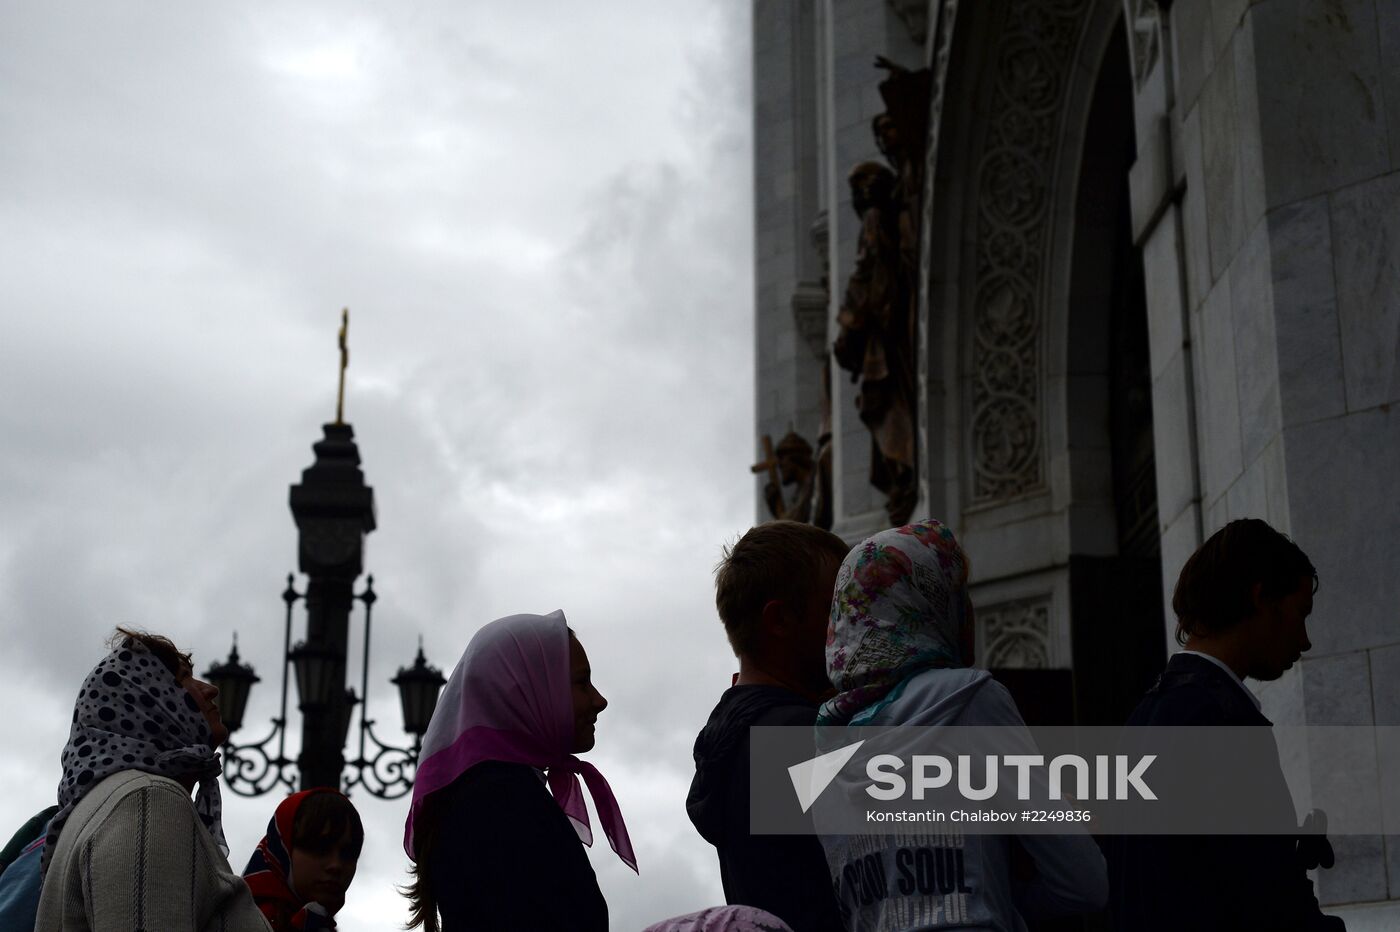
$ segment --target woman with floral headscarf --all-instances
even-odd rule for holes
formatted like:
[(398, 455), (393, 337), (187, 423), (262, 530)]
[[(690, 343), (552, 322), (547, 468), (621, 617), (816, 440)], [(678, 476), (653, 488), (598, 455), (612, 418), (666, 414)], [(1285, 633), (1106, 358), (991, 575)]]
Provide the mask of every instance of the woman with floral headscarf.
[(163, 637), (118, 629), (111, 652), (90, 672), (78, 694), (69, 739), (62, 753), (63, 773), (58, 790), (59, 809), (50, 823), (41, 862), (44, 878), (35, 932), (98, 932), (135, 929), (240, 932), (269, 932), (242, 878), (229, 868), (221, 822), (220, 759), (215, 749), (229, 736), (216, 707), (217, 689), (193, 677), (192, 659)]
[[(828, 633), (827, 672), (837, 692), (819, 711), (818, 726), (1025, 726), (1010, 694), (985, 671), (972, 669), (975, 628), (968, 588), (968, 561), (950, 529), (933, 519), (877, 533), (850, 551), (838, 572)], [(936, 927), (1023, 932), (1024, 920), (1098, 911), (1108, 894), (1105, 860), (1087, 834), (1011, 836), (941, 832), (928, 835), (822, 836), (844, 921), (848, 929), (919, 929)], [(911, 881), (910, 865), (926, 863), (957, 881), (954, 888)], [(1028, 862), (1013, 880), (1013, 845), (1023, 850)], [(880, 870), (869, 870), (872, 853), (879, 861)], [(822, 743), (837, 739), (827, 732)]]
[(557, 932), (607, 932), (607, 908), (584, 848), (593, 838), (580, 781), (581, 774), (612, 850), (635, 872), (636, 860), (618, 804), (598, 769), (574, 756), (593, 747), (595, 720), (608, 703), (593, 685), (587, 655), (559, 611), (543, 616), (515, 615), (493, 621), (474, 635), (444, 688), (423, 741), (405, 835), (405, 850), (416, 863), (413, 882), (406, 892), (411, 902), (410, 929), (421, 925), (429, 932), (547, 929)]

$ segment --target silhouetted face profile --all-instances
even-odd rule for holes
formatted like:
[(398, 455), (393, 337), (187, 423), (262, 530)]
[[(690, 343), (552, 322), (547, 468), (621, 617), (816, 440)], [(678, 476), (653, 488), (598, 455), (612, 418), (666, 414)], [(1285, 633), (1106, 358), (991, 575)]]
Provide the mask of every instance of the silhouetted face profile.
[(591, 682), (591, 670), (587, 655), (578, 639), (570, 633), (570, 672), (574, 720), (574, 736), (572, 753), (581, 753), (589, 750), (595, 745), (595, 728), (597, 717), (607, 706), (607, 701)]
[(1260, 598), (1255, 614), (1245, 620), (1244, 624), (1251, 626), (1253, 650), (1248, 676), (1264, 681), (1277, 679), (1312, 647), (1306, 632), (1306, 620), (1313, 608), (1313, 579), (1303, 578), (1292, 592), (1276, 599)]
[(183, 668), (177, 678), (178, 684), (190, 694), (208, 724), (213, 737), (214, 747), (219, 747), (228, 739), (229, 731), (222, 721), (220, 712), (216, 703), (219, 693), (217, 687), (196, 678), (188, 668)]

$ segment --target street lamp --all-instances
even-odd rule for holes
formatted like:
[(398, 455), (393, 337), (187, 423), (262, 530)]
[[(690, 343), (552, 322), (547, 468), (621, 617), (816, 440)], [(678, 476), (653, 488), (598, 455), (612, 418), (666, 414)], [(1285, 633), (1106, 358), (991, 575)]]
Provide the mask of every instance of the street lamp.
[(303, 641), (295, 646), (289, 655), (295, 674), (297, 690), (300, 701), (299, 707), (303, 712), (313, 709), (321, 709), (335, 704), (337, 687), (335, 674), (339, 663), (343, 663), (344, 657), (338, 652), (328, 648), (310, 645)]
[(420, 639), (419, 648), (414, 664), (411, 668), (401, 668), (391, 682), (399, 688), (405, 729), (420, 741), (428, 726), (435, 708), (439, 693), (446, 681), (440, 670), (427, 664)]
[[(285, 753), (288, 666), (295, 679), (301, 712), (329, 711), (328, 725), (344, 747), (356, 707), (360, 708), (359, 747), (357, 758), (346, 762), (340, 782), (346, 792), (358, 787), (375, 796), (388, 799), (400, 797), (411, 791), (422, 736), (433, 714), (444, 679), (440, 671), (426, 662), (421, 643), (413, 666), (400, 668), (391, 681), (399, 690), (405, 730), (415, 738), (412, 747), (400, 747), (382, 742), (374, 733), (367, 703), (372, 607), (377, 598), (370, 575), (365, 590), (353, 597), (365, 604), (365, 628), (361, 696), (336, 681), (345, 659), (339, 651), (303, 641), (284, 649), (281, 716), (272, 719), (272, 730), (262, 740), (244, 745), (228, 744), (224, 752), (225, 781), (236, 794), (253, 797), (262, 795), (282, 784), (289, 792), (297, 788), (296, 764)], [(227, 660), (212, 666), (203, 676), (219, 689), (222, 718), (231, 734), (241, 727), (252, 684), (260, 681), (253, 668), (239, 659), (236, 638)], [(294, 577), (289, 574), (283, 597), (286, 607), (284, 645), (291, 644), (292, 606), (306, 595), (295, 590)], [(270, 748), (274, 738), (277, 742), (275, 754)]]
[(218, 690), (218, 705), (223, 723), (231, 733), (241, 727), (251, 686), (260, 680), (251, 666), (241, 663), (237, 649), (237, 636), (235, 632), (232, 648), (225, 663), (212, 665), (204, 674), (204, 679)]
[[(281, 785), (291, 791), (329, 785), (347, 791), (356, 786), (385, 799), (404, 795), (412, 789), (421, 739), (442, 684), (440, 673), (427, 666), (420, 646), (417, 664), (395, 678), (414, 745), (401, 748), (378, 740), (368, 708), (372, 608), (377, 598), (371, 575), (363, 592), (354, 593), (355, 582), (364, 570), (364, 540), (377, 524), (373, 488), (366, 483), (352, 426), (344, 421), (345, 374), (348, 363), (348, 311), (343, 311), (339, 334), (340, 380), (335, 421), (323, 425), (323, 437), (312, 445), (315, 460), (290, 488), (288, 503), (298, 531), (298, 568), (307, 576), (306, 590), (298, 592), (290, 573), (282, 597), (285, 607), (280, 709), (266, 738), (247, 745), (226, 744), (223, 761), (226, 783), (239, 795), (259, 796)], [(256, 673), (237, 658), (236, 643), (227, 663), (212, 667), (206, 676), (228, 694), (225, 721), (231, 732), (239, 728)], [(365, 604), (360, 694), (346, 687), (346, 664), (354, 602)], [(301, 716), (300, 751), (295, 762), (286, 754), (288, 685), (294, 674)], [(304, 640), (292, 645), (292, 613), (297, 601), (303, 602), (306, 616)], [(346, 744), (355, 707), (360, 713), (358, 754), (353, 760), (346, 760)]]

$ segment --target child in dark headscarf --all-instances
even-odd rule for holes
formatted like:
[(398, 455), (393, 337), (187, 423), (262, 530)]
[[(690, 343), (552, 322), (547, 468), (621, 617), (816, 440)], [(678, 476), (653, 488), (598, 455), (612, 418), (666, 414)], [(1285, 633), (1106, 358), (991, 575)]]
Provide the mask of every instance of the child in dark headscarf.
[(364, 838), (362, 823), (352, 803), (343, 794), (327, 786), (292, 794), (280, 803), (243, 874), (261, 911), (276, 932), (312, 932), (335, 929), (334, 915), (342, 908), (349, 885), (353, 879)]

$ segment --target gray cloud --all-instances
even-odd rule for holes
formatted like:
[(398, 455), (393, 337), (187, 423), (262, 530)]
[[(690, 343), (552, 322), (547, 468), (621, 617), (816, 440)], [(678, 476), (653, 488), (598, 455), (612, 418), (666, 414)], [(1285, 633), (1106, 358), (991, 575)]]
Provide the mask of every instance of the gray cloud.
[[(243, 740), (260, 736), (276, 705), (283, 579), (296, 557), (285, 489), (311, 461), (310, 444), (332, 412), (337, 310), (352, 307), (348, 418), (354, 423), (381, 520), (367, 547), (378, 590), (370, 705), (384, 732), (397, 732), (397, 698), (387, 680), (423, 638), (430, 658), (449, 669), (474, 630), (503, 613), (564, 609), (590, 652), (597, 682), (610, 701), (593, 758), (610, 778), (632, 827), (644, 874), (634, 878), (601, 843), (590, 853), (620, 930), (721, 899), (715, 860), (683, 815), (692, 740), (734, 666), (712, 608), (711, 570), (722, 544), (749, 525), (752, 391), (747, 7), (709, 0), (667, 4), (475, 4), (397, 11), (309, 2), (258, 8), (4, 6), (0, 20), (0, 414), (0, 614), (6, 638), (0, 673), (24, 713), (0, 718), (0, 824), (17, 824), (52, 798), (74, 690), (118, 621), (169, 632), (206, 662), (224, 654), (231, 629), (260, 674)], [(342, 927), (353, 932), (401, 923), (403, 803), (362, 802), (371, 837)], [(262, 832), (272, 801), (230, 799), (228, 820), (236, 865)]]

